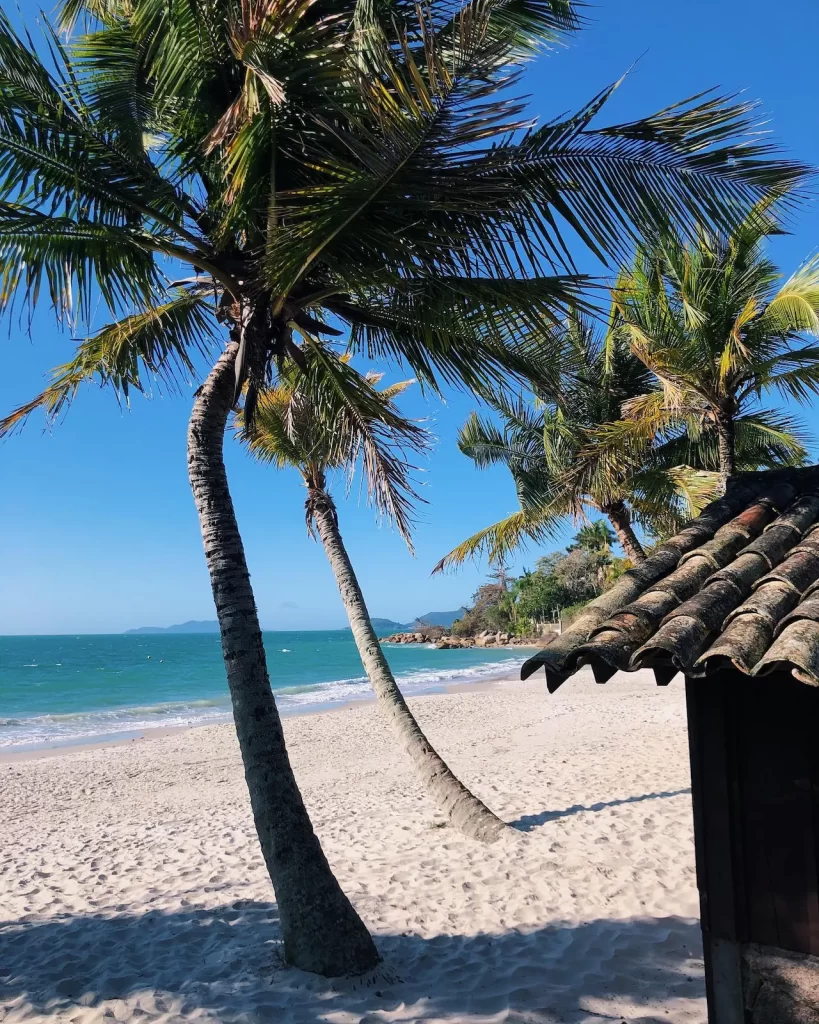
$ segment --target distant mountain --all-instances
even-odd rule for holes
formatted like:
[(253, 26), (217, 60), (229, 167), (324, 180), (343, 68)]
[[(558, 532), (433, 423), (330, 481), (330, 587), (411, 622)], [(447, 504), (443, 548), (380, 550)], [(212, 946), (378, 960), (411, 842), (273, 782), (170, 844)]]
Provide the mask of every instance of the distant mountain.
[(371, 621), (374, 628), (379, 634), (392, 633), (402, 631), (407, 627), (403, 624), (387, 618), (372, 618)]
[(463, 608), (456, 611), (436, 612), (431, 612), (418, 617), (411, 622), (402, 624), (389, 619), (377, 618), (372, 619), (374, 627), (379, 634), (402, 632), (410, 632), (422, 629), (425, 626), (437, 626), (449, 629), (455, 621), (462, 616), (465, 610)]
[(432, 625), (450, 628), (457, 619), (461, 618), (466, 609), (462, 608), (454, 611), (438, 612), (430, 612), (416, 618), (409, 628), (415, 628), (425, 625)]
[[(414, 631), (426, 625), (432, 625), (449, 628), (455, 620), (462, 616), (464, 608), (456, 611), (444, 612), (431, 612), (417, 618), (410, 623), (402, 623), (386, 618), (375, 618), (371, 620), (376, 631), (381, 635), (399, 632)], [(191, 620), (186, 622), (165, 627), (145, 626), (125, 631), (126, 635), (219, 633), (218, 621), (205, 621)]]
[(147, 626), (125, 631), (126, 635), (143, 634), (216, 633), (220, 632), (217, 620), (209, 621), (191, 620), (184, 623), (163, 627)]

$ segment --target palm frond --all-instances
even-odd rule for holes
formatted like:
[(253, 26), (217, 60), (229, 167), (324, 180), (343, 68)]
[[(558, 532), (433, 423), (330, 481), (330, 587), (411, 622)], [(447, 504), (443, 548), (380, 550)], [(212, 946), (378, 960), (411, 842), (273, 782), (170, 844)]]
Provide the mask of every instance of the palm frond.
[(580, 292), (592, 282), (583, 276), (558, 276), (521, 280), (467, 277), (438, 273), (425, 277), (385, 279), (382, 287), (327, 298), (326, 308), (350, 326), (350, 348), (371, 358), (389, 358), (406, 362), (422, 382), (436, 388), (439, 381), (479, 392), (508, 385), (510, 373), (520, 381), (535, 381), (544, 388), (556, 385), (556, 364), (550, 339), (566, 307), (578, 305)]
[(741, 468), (752, 470), (772, 469), (782, 466), (803, 466), (808, 460), (808, 447), (812, 438), (803, 425), (797, 418), (777, 410), (760, 409), (738, 418), (735, 425), (738, 461)]
[(487, 555), (490, 564), (502, 563), (514, 552), (529, 542), (544, 543), (553, 539), (559, 531), (561, 516), (534, 515), (530, 512), (519, 510), (500, 521), (475, 533), (443, 557), (433, 568), (432, 575), (455, 569), (470, 560), (475, 560)]
[(109, 309), (114, 310), (150, 301), (162, 283), (152, 250), (155, 241), (126, 228), (102, 224), (97, 221), (45, 215), (22, 205), (0, 201), (0, 311), (10, 308), (18, 298), (31, 308), (35, 306), (43, 288), (59, 317), (65, 317), (71, 321), (90, 312), (97, 288)]
[(393, 402), (412, 382), (400, 382), (382, 390), (377, 389), (378, 376), (360, 374), (348, 361), (318, 343), (310, 343), (305, 353), (305, 369), (289, 371), (274, 387), (261, 391), (252, 426), (239, 417), (240, 435), (253, 456), (282, 468), (288, 465), (303, 469), (310, 466), (345, 472), (349, 486), (360, 467), (368, 500), (379, 516), (394, 524), (410, 548), (415, 506), (421, 499), (412, 480), (415, 467), (410, 461), (411, 456), (425, 454), (431, 443), (431, 437), (421, 425), (402, 416)]
[(755, 325), (758, 331), (776, 334), (785, 337), (803, 332), (819, 335), (819, 256), (815, 256), (800, 267), (773, 297)]
[(34, 411), (42, 409), (51, 420), (70, 405), (82, 383), (96, 379), (101, 386), (110, 386), (127, 400), (131, 390), (145, 391), (147, 382), (152, 379), (172, 389), (189, 383), (196, 371), (191, 357), (196, 351), (206, 353), (212, 349), (214, 324), (209, 307), (199, 296), (184, 293), (167, 302), (144, 310), (105, 327), (93, 336), (79, 343), (74, 357), (67, 363), (54, 370), (48, 387), (39, 395), (0, 420), (0, 437), (22, 426)]

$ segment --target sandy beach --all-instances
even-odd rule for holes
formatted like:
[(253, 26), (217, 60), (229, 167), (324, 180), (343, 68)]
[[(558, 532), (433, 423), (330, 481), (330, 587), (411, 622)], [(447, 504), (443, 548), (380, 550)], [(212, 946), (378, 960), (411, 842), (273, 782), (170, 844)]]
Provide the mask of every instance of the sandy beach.
[(658, 690), (651, 675), (620, 676), (599, 688), (585, 671), (551, 698), (542, 681), (506, 682), (409, 701), (423, 728), (454, 770), (515, 828), (489, 848), (449, 831), (385, 729), (375, 704), (360, 703), (334, 712), (287, 717), (285, 725), (292, 761), (314, 823), (335, 872), (375, 937), (385, 964), (375, 977), (332, 983), (285, 967), (279, 959), (276, 905), (255, 838), (232, 725), (215, 725), (118, 745), (0, 763), (2, 862), (0, 866), (0, 1021), (78, 1023), (217, 1021), (240, 1024), (498, 1024), (507, 1020), (527, 1024), (679, 1024), (705, 1021), (683, 693), (680, 681)]

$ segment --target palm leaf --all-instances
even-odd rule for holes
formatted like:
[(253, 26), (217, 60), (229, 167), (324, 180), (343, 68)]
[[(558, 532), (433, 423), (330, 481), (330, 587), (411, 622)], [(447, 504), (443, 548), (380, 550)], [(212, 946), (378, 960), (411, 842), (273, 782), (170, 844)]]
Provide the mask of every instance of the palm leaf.
[(346, 360), (315, 341), (310, 343), (305, 353), (304, 371), (291, 371), (274, 387), (261, 392), (252, 425), (239, 416), (241, 435), (253, 456), (282, 468), (289, 465), (301, 468), (315, 466), (322, 472), (337, 469), (346, 474), (349, 486), (360, 467), (368, 499), (379, 515), (394, 524), (411, 550), (415, 505), (421, 500), (413, 482), (414, 466), (408, 458), (426, 452), (431, 442), (430, 435), (418, 424), (402, 416), (393, 400), (413, 382), (400, 382), (382, 390), (377, 390), (378, 375), (362, 375)]
[(184, 293), (163, 304), (149, 308), (104, 328), (79, 344), (75, 355), (69, 362), (53, 371), (51, 382), (41, 394), (0, 420), (0, 437), (19, 428), (35, 410), (42, 410), (52, 420), (71, 404), (81, 384), (96, 379), (101, 386), (110, 386), (127, 400), (131, 389), (143, 391), (149, 378), (175, 389), (189, 383), (196, 371), (190, 355), (197, 351), (205, 353), (211, 349), (213, 338), (213, 320), (207, 304), (198, 296)]
[(501, 564), (515, 551), (521, 548), (528, 541), (543, 543), (553, 539), (559, 532), (561, 516), (533, 515), (531, 511), (518, 510), (502, 520), (473, 534), (442, 558), (433, 568), (432, 575), (457, 568), (470, 560), (476, 560), (485, 555), (491, 564)]

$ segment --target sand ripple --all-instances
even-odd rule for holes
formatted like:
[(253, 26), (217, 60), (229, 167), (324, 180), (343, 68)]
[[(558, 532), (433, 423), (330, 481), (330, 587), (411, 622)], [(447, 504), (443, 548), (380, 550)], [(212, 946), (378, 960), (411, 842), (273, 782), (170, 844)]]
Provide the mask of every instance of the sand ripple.
[(290, 749), (314, 822), (340, 880), (375, 935), (386, 964), (374, 977), (334, 984), (287, 968), (279, 960), (277, 910), (254, 837), (232, 728), (217, 725), (155, 740), (1, 765), (3, 858), (0, 878), (0, 1022), (41, 1021), (80, 1023), (222, 1021), (232, 1024), (501, 1024), (590, 1024), (594, 1022), (705, 1022), (682, 687), (658, 691), (648, 678), (627, 678), (598, 688), (586, 680), (548, 699), (540, 683), (418, 698), (412, 703), (425, 728), (459, 773), (518, 830), (488, 849), (447, 830), (390, 742), (376, 708), (368, 705), (286, 721)]

